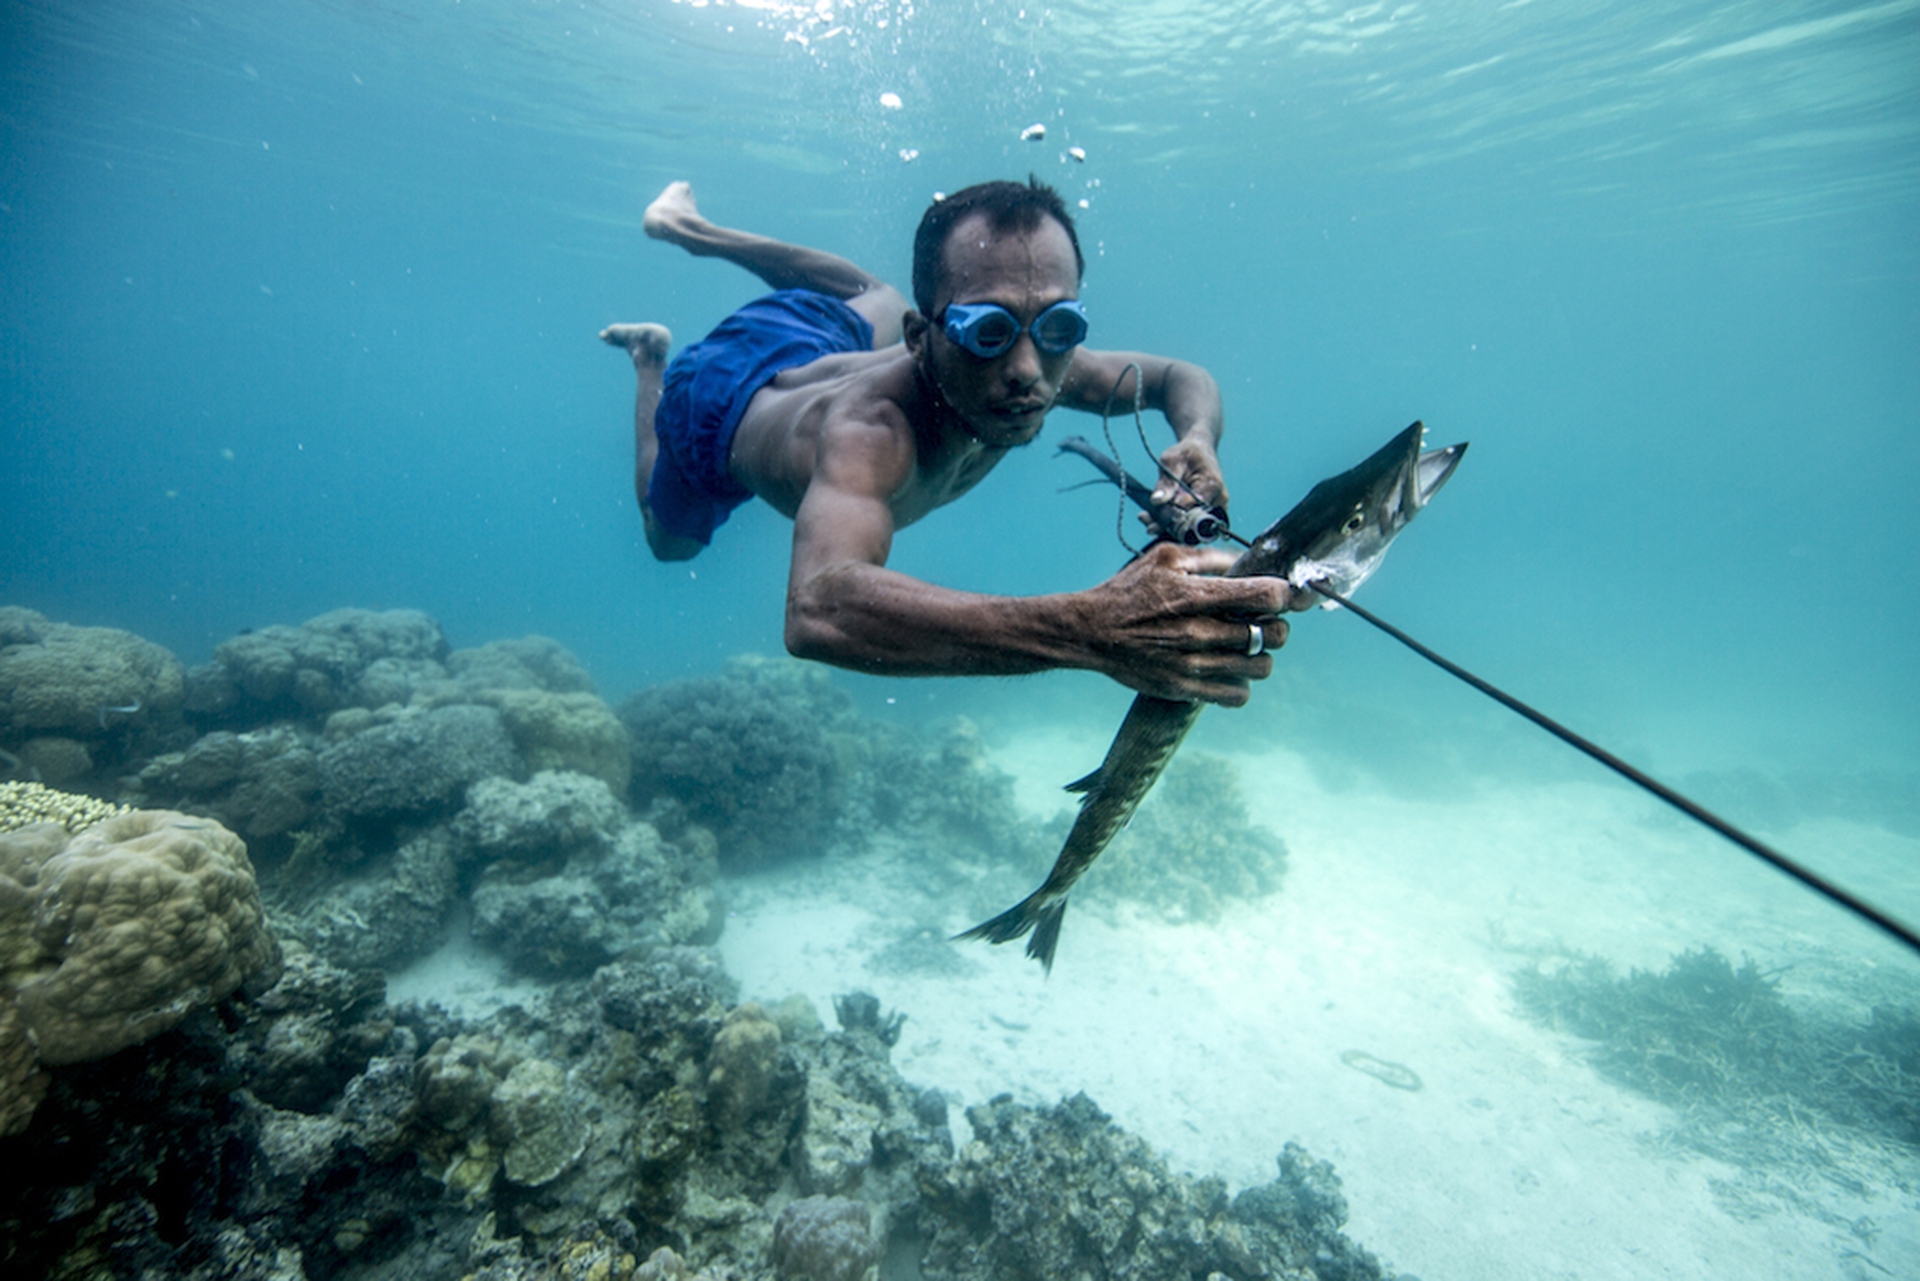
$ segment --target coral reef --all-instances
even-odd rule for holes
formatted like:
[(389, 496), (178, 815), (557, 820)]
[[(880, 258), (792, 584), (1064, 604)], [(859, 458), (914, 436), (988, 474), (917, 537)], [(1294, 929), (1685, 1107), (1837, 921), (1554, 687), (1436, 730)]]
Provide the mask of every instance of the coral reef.
[(543, 771), (524, 784), (498, 777), (483, 779), (467, 789), (466, 804), (455, 824), (471, 859), (486, 863), (508, 856), (527, 862), (539, 862), (608, 844), (626, 820), (625, 808), (603, 780), (569, 772)]
[(299, 626), (273, 625), (229, 639), (217, 647), (211, 662), (188, 673), (187, 710), (203, 717), (244, 716), (257, 723), (271, 719), (312, 717), (346, 706), (374, 707), (408, 701), (412, 682), (445, 674), (441, 663), (451, 651), (439, 625), (425, 614), (410, 610), (379, 612), (343, 608), (318, 616)]
[[(977, 1138), (956, 1161), (944, 1095), (905, 1083), (888, 1059), (906, 1016), (857, 991), (837, 998), (832, 1032), (806, 998), (744, 1003), (709, 944), (721, 931), (720, 862), (742, 870), (835, 848), (908, 851), (892, 875), (921, 895), (988, 886), (1001, 867), (1022, 878), (1052, 853), (966, 721), (929, 736), (863, 721), (817, 668), (745, 657), (718, 678), (643, 692), (612, 715), (571, 653), (539, 636), (456, 650), (425, 614), (344, 610), (228, 640), (168, 698), (164, 662), (122, 638), (63, 636), (61, 643), (154, 660), (140, 700), (89, 710), (95, 724), (25, 724), (12, 715), (44, 694), (0, 704), (0, 761), (9, 772), (80, 775), (104, 794), (186, 813), (117, 813), (105, 802), (18, 785), (0, 793), (0, 1159), (34, 1178), (0, 1182), (0, 1269), (11, 1275), (137, 1275), (152, 1281), (352, 1276), (484, 1281), (873, 1281), (878, 1273), (958, 1278), (1180, 1276), (1364, 1278), (1379, 1273), (1337, 1233), (1345, 1209), (1330, 1171), (1289, 1149), (1279, 1182), (1229, 1200), (1216, 1183), (1178, 1178), (1082, 1099), (1045, 1113), (1000, 1102), (971, 1112)], [(387, 1000), (382, 971), (438, 949), (465, 912), (476, 944), (543, 982), (540, 996), (482, 1017)], [(0, 610), (0, 653), (48, 648), (61, 624)], [(238, 831), (261, 844), (272, 932)]]
[(871, 1236), (871, 1214), (865, 1203), (840, 1197), (811, 1196), (791, 1203), (782, 1210), (775, 1224), (771, 1255), (776, 1277), (784, 1281), (868, 1281), (878, 1264), (878, 1250)]
[(521, 762), (497, 710), (464, 704), (423, 711), (409, 709), (331, 744), (318, 757), (322, 806), (328, 817), (344, 821), (391, 820), (445, 811), (471, 784), (494, 775), (515, 775)]
[(451, 678), (463, 688), (471, 690), (510, 689), (535, 689), (561, 694), (594, 692), (594, 683), (573, 654), (557, 641), (539, 635), (492, 641), (475, 648), (454, 650), (445, 663)]
[(491, 1093), (489, 1113), (493, 1141), (503, 1149), (502, 1169), (509, 1181), (528, 1187), (536, 1187), (553, 1181), (581, 1158), (592, 1131), (568, 1085), (565, 1073), (552, 1062), (535, 1058), (520, 1061)]
[(41, 1065), (76, 1064), (105, 1057), (174, 1027), (192, 1008), (223, 1000), (249, 978), (271, 982), (280, 961), (277, 946), (267, 927), (244, 844), (220, 825), (167, 811), (137, 811), (107, 818), (73, 835), (51, 822), (0, 835), (0, 1001), (7, 1009), (0, 1023), (8, 1093), (0, 1096), (4, 1133), (23, 1129), (41, 1090), (22, 1044)]
[(605, 703), (591, 693), (560, 693), (531, 689), (486, 689), (474, 695), (473, 701), (497, 709), (528, 769), (573, 771), (598, 778), (618, 793), (627, 792), (631, 774), (629, 740), (625, 729)]
[(1229, 1198), (1221, 1181), (1174, 1175), (1145, 1143), (1119, 1129), (1083, 1093), (1045, 1110), (1016, 1105), (1006, 1095), (966, 1113), (976, 1136), (923, 1190), (921, 1228), (929, 1241), (921, 1272), (928, 1278), (1006, 1278), (1011, 1279), (1229, 1276), (1235, 1281), (1311, 1277), (1319, 1281), (1361, 1281), (1391, 1274), (1338, 1231), (1346, 1219), (1346, 1203), (1331, 1168), (1290, 1143), (1280, 1157), (1278, 1179)]
[(240, 733), (218, 731), (204, 735), (184, 750), (154, 757), (136, 775), (126, 794), (141, 807), (186, 807), (216, 819), (250, 839), (272, 838), (307, 823), (322, 782), (316, 753), (291, 726), (279, 725), (262, 730)]
[(779, 1064), (781, 1030), (756, 1003), (746, 1003), (729, 1012), (716, 1036), (709, 1056), (707, 1091), (716, 1126), (722, 1129), (738, 1128), (766, 1105)]
[(299, 910), (285, 905), (276, 913), (277, 929), (285, 936), (297, 937), (330, 961), (351, 968), (393, 968), (428, 954), (445, 941), (448, 923), (458, 900), (459, 882), (455, 853), (461, 847), (446, 825), (429, 827), (404, 840), (390, 855), (378, 857), (348, 879), (324, 888)]
[(186, 669), (164, 648), (125, 631), (52, 622), (32, 610), (0, 605), (0, 777), (77, 789), (102, 790), (128, 760), (168, 745), (185, 732), (181, 718)]
[[(1576, 952), (1515, 973), (1514, 988), (1520, 1010), (1540, 1023), (1593, 1041), (1588, 1053), (1597, 1070), (1614, 1081), (1677, 1108), (1677, 1140), (1734, 1164), (1777, 1168), (1804, 1167), (1832, 1177), (1847, 1164), (1835, 1155), (1845, 1132), (1864, 1144), (1920, 1145), (1920, 1016), (1905, 1002), (1787, 1002), (1776, 977), (1764, 973), (1747, 957), (1737, 969), (1720, 953), (1708, 948), (1677, 954), (1660, 973), (1636, 969), (1619, 978), (1604, 959)], [(1808, 1118), (1828, 1124), (1809, 1139)], [(1865, 1003), (1865, 1020), (1853, 1011)]]
[(851, 733), (856, 723), (849, 700), (831, 685), (822, 670), (789, 661), (743, 656), (731, 660), (721, 678), (685, 680), (641, 691), (618, 705), (618, 715), (633, 740), (633, 798), (639, 806), (658, 798), (671, 798), (716, 835), (723, 868), (749, 868), (801, 854), (819, 853), (828, 838), (845, 789), (847, 760), (855, 750)]
[(713, 941), (721, 919), (715, 896), (716, 868), (710, 846), (695, 829), (683, 833), (680, 843), (667, 843), (650, 823), (631, 819), (601, 779), (551, 770), (522, 785), (495, 778), (475, 785), (455, 826), (464, 843), (463, 863), (483, 866), (472, 894), (474, 933), (524, 971), (545, 977), (584, 976), (626, 952), (644, 947)]

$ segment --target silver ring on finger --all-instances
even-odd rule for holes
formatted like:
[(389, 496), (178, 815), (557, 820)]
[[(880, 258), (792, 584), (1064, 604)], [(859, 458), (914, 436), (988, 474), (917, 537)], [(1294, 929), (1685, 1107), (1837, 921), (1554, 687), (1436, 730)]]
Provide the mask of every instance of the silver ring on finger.
[(1247, 650), (1247, 656), (1252, 657), (1263, 654), (1265, 647), (1264, 629), (1258, 624), (1251, 624)]

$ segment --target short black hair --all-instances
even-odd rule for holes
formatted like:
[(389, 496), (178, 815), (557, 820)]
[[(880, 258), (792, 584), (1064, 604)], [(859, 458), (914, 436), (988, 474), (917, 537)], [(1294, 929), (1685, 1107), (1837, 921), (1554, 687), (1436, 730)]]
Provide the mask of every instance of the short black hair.
[(1076, 262), (1076, 280), (1084, 274), (1084, 261), (1073, 220), (1059, 193), (1030, 174), (1027, 184), (998, 180), (973, 185), (935, 201), (924, 213), (915, 236), (912, 272), (912, 287), (916, 308), (931, 319), (933, 300), (944, 275), (944, 247), (954, 226), (971, 214), (984, 214), (995, 232), (1030, 232), (1039, 226), (1042, 217), (1051, 217), (1064, 228), (1072, 245)]

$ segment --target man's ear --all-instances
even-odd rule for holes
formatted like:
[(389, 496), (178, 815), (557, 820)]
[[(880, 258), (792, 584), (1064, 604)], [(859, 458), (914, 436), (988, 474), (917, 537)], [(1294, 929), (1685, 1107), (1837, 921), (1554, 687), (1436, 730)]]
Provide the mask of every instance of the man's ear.
[(921, 355), (930, 328), (929, 321), (915, 310), (910, 309), (902, 316), (902, 332), (903, 340), (910, 354), (917, 358)]

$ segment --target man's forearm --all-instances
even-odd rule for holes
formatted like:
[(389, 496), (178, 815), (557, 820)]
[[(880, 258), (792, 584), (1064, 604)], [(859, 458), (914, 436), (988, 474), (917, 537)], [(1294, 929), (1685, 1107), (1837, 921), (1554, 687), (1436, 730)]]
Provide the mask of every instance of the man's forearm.
[(1170, 361), (1164, 376), (1159, 407), (1179, 439), (1201, 438), (1210, 449), (1217, 449), (1223, 430), (1223, 409), (1221, 395), (1216, 381), (1203, 367), (1181, 361)]
[(1011, 597), (983, 595), (941, 588), (876, 565), (852, 562), (821, 571), (790, 590), (786, 623), (786, 647), (796, 656), (878, 675), (1020, 675), (1056, 668), (1095, 666), (1085, 628), (1075, 625), (1079, 607), (1074, 595)]

